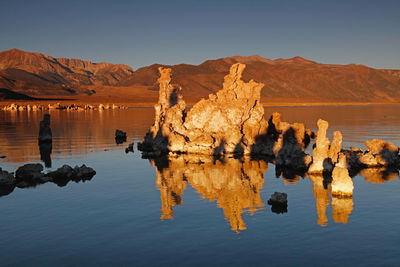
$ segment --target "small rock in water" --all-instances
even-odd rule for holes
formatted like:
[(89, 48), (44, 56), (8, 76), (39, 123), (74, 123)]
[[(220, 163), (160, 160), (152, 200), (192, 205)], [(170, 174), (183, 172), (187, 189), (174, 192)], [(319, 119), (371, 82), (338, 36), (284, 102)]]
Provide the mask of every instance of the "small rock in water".
[(1, 167), (0, 170), (0, 185), (12, 185), (16, 183), (16, 180), (13, 174), (6, 171), (3, 171)]
[(120, 130), (117, 129), (115, 133), (115, 140), (117, 144), (120, 144), (126, 141), (127, 135), (126, 137), (126, 132), (124, 132)]
[(77, 181), (91, 179), (96, 173), (93, 169), (83, 164), (81, 167), (77, 166), (76, 165), (73, 169), (72, 167), (68, 165), (64, 165), (56, 170), (57, 171), (50, 172), (46, 175), (55, 179), (70, 180), (72, 180)]
[(286, 213), (287, 211), (287, 202), (288, 204), (287, 198), (287, 194), (285, 193), (275, 192), (275, 193), (271, 195), (270, 199), (268, 200), (268, 204), (272, 206), (271, 208), (272, 212), (277, 213)]
[(132, 152), (133, 154), (134, 150), (134, 147), (133, 149), (134, 145), (134, 142), (130, 143), (129, 145), (125, 150), (126, 153)]
[(27, 181), (31, 181), (40, 180), (45, 175), (41, 172), (43, 171), (43, 167), (41, 164), (37, 163), (38, 164), (26, 164), (21, 167), (17, 169), (16, 174), (15, 176), (17, 180), (22, 181), (20, 180)]

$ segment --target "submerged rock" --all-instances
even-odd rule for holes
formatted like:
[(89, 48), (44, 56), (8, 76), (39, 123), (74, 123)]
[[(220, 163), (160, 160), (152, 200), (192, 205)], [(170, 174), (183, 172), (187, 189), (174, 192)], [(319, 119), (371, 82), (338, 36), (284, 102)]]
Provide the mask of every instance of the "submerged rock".
[(270, 199), (268, 200), (268, 204), (272, 206), (271, 209), (273, 212), (278, 213), (283, 213), (287, 212), (287, 205), (288, 203), (287, 198), (287, 194), (285, 193), (275, 192), (275, 193), (271, 195)]
[(16, 179), (20, 181), (20, 180), (29, 181), (34, 181), (39, 180), (44, 177), (44, 173), (42, 173), (43, 169), (43, 167), (41, 164), (37, 163), (38, 164), (26, 164), (18, 168), (16, 172)]
[(16, 178), (15, 178), (13, 173), (10, 173), (4, 170), (0, 167), (0, 186), (5, 185), (12, 185), (16, 183)]
[(132, 144), (131, 142), (125, 150), (125, 153), (133, 152), (132, 153), (134, 152), (134, 142), (132, 142)]
[(50, 115), (48, 114), (44, 114), (43, 120), (40, 122), (39, 137), (38, 136), (39, 143), (44, 142), (52, 142), (52, 132), (50, 126)]
[(115, 133), (115, 140), (117, 144), (120, 144), (126, 141), (127, 137), (126, 132), (124, 132), (120, 130), (117, 129)]
[(56, 170), (52, 172), (47, 173), (47, 176), (51, 177), (54, 179), (72, 180), (77, 181), (90, 179), (97, 173), (93, 169), (83, 164), (81, 167), (77, 166), (76, 165), (73, 169), (72, 167), (68, 165), (64, 165)]

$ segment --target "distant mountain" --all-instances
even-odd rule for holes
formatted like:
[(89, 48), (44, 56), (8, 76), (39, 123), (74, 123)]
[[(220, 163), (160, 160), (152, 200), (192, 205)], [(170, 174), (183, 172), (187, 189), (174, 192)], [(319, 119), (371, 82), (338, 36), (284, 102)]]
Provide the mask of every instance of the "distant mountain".
[(222, 86), (223, 78), (228, 72), (231, 65), (238, 62), (247, 64), (242, 78), (247, 81), (251, 79), (265, 84), (262, 93), (262, 101), (271, 103), (312, 102), (391, 102), (400, 101), (400, 70), (374, 69), (366, 66), (353, 64), (345, 65), (338, 65), (322, 64), (299, 57), (271, 60), (258, 55), (248, 56), (236, 56), (206, 61), (199, 65), (182, 64), (170, 66), (156, 64), (138, 69), (134, 71), (128, 66), (119, 64), (101, 63), (94, 63), (77, 59), (54, 58), (43, 54), (26, 52), (15, 49), (0, 52), (0, 87), (9, 90), (7, 95), (12, 96), (11, 91), (29, 96), (85, 96), (88, 100), (96, 98), (101, 99), (105, 97), (109, 99), (116, 97), (129, 101), (145, 101), (149, 103), (157, 101), (157, 92), (158, 67), (162, 66), (172, 68), (172, 82), (181, 85), (184, 91), (184, 96), (190, 103), (219, 90)]
[[(222, 86), (223, 78), (227, 73), (231, 65), (238, 62), (244, 63), (247, 65), (242, 78), (247, 81), (251, 79), (266, 84), (262, 90), (262, 98), (264, 102), (274, 101), (317, 102), (391, 102), (400, 100), (400, 70), (394, 70), (374, 69), (366, 66), (353, 64), (345, 65), (336, 65), (322, 64), (299, 57), (271, 60), (256, 55), (247, 57), (237, 56), (206, 61), (198, 66), (184, 64), (169, 66), (172, 70), (172, 82), (183, 86), (184, 96), (197, 99), (219, 90)], [(120, 83), (125, 86), (146, 86), (150, 89), (157, 90), (158, 67), (162, 65), (155, 64), (150, 66), (138, 69), (126, 80)]]
[(0, 52), (0, 87), (6, 88), (13, 91), (30, 95), (55, 95), (90, 94), (95, 93), (88, 88), (91, 86), (115, 86), (121, 81), (126, 79), (133, 74), (132, 68), (128, 66), (120, 64), (102, 63), (94, 63), (77, 59), (56, 58), (38, 53), (25, 52), (17, 49), (12, 49), (6, 51)]

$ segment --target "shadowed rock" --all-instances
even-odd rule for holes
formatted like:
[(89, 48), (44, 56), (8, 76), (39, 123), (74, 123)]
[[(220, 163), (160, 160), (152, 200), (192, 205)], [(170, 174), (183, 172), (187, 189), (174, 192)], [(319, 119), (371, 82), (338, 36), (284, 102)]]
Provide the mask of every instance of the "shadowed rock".
[(270, 199), (268, 200), (268, 204), (272, 206), (271, 209), (274, 213), (286, 213), (287, 211), (287, 202), (288, 204), (287, 198), (287, 194), (285, 193), (275, 192), (275, 193), (271, 195)]
[(125, 150), (125, 153), (133, 152), (132, 153), (134, 152), (134, 142), (132, 142), (132, 144), (131, 142)]
[(16, 172), (16, 179), (18, 180), (31, 181), (40, 180), (45, 175), (41, 172), (43, 171), (43, 166), (40, 164), (26, 164), (21, 167), (18, 168)]
[(127, 133), (117, 129), (115, 133), (115, 138), (116, 144), (120, 144), (126, 141), (127, 137), (126, 134)]
[(7, 195), (13, 191), (15, 187), (23, 188), (32, 187), (48, 182), (53, 182), (60, 186), (64, 186), (71, 180), (76, 182), (89, 180), (97, 173), (91, 168), (87, 167), (83, 164), (81, 167), (75, 166), (75, 168), (65, 165), (55, 171), (46, 174), (42, 172), (44, 167), (40, 164), (25, 164), (17, 169), (15, 177), (12, 173), (8, 173), (7, 171), (3, 171), (0, 167), (0, 196)]
[(6, 185), (12, 185), (16, 183), (16, 180), (13, 173), (10, 173), (4, 170), (0, 167), (0, 186)]
[(38, 139), (39, 143), (46, 142), (52, 142), (52, 132), (50, 126), (50, 115), (48, 114), (44, 114), (44, 118), (43, 119), (40, 123), (39, 135)]

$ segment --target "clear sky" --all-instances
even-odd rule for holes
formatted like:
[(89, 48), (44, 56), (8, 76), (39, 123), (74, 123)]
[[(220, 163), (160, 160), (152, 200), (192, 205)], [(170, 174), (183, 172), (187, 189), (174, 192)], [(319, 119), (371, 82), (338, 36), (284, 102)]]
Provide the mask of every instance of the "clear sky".
[(324, 63), (341, 64), (356, 63), (378, 68), (391, 68), (400, 69), (400, 1), (381, 0), (377, 1), (322, 1), (297, 0), (293, 1), (275, 1), (197, 0), (132, 1), (102, 0), (92, 1), (0, 0), (0, 51), (14, 48), (47, 54), (56, 57), (78, 58), (98, 62), (124, 63), (135, 68), (155, 63), (168, 64), (186, 63), (199, 64), (205, 60), (236, 55), (249, 55), (256, 54), (272, 59), (298, 56)]

